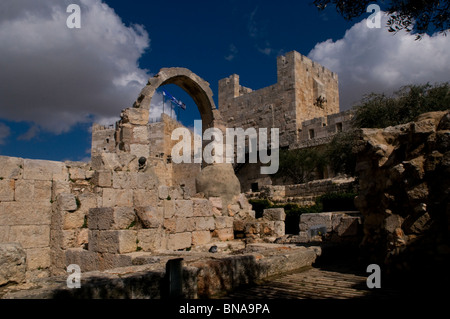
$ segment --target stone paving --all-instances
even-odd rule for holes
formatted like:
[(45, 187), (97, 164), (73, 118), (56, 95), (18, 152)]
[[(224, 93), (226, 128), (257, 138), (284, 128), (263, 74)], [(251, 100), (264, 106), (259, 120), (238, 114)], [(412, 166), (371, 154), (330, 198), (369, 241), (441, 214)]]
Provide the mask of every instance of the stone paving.
[(398, 289), (389, 288), (373, 289), (369, 289), (366, 284), (367, 275), (356, 272), (348, 267), (348, 265), (339, 265), (328, 269), (322, 268), (315, 268), (311, 267), (270, 280), (263, 282), (259, 285), (238, 290), (228, 295), (226, 298), (251, 299), (348, 299), (359, 298), (370, 299), (374, 298), (379, 299), (389, 299), (402, 297), (403, 293)]

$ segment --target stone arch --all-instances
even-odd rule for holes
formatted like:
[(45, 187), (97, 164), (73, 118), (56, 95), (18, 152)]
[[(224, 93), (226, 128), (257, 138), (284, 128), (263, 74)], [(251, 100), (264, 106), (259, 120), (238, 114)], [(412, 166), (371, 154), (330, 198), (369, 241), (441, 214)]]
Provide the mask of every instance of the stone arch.
[(218, 110), (215, 105), (213, 98), (213, 94), (211, 89), (209, 83), (198, 76), (191, 71), (185, 68), (162, 68), (159, 73), (150, 79), (139, 95), (133, 106), (135, 108), (143, 108), (149, 110), (150, 108), (152, 98), (156, 91), (159, 87), (168, 84), (175, 84), (183, 89), (192, 97), (198, 108), (202, 119), (203, 129), (222, 126), (222, 120)]
[[(218, 128), (225, 133), (225, 126), (218, 110), (215, 105), (209, 83), (204, 80), (186, 68), (162, 68), (158, 74), (148, 80), (147, 85), (143, 88), (133, 106), (134, 110), (138, 109), (148, 111), (143, 113), (148, 117), (152, 98), (156, 91), (159, 87), (168, 84), (173, 84), (177, 85), (186, 91), (192, 98), (198, 107), (202, 120), (202, 130), (213, 127)], [(207, 197), (220, 197), (224, 200), (225, 208), (234, 197), (240, 193), (240, 183), (234, 172), (232, 165), (228, 163), (214, 163), (203, 168), (196, 178), (196, 191), (202, 193)], [(139, 120), (144, 120), (141, 116)]]

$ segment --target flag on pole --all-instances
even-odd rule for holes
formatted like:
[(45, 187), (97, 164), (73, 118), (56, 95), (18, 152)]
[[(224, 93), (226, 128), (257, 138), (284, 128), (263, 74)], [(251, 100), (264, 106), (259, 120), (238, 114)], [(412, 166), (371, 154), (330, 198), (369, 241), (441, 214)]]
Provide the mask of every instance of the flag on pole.
[(176, 105), (183, 109), (184, 110), (186, 110), (186, 104), (180, 101), (174, 97), (169, 93), (164, 90), (162, 90), (164, 98), (165, 97), (166, 97), (172, 102)]

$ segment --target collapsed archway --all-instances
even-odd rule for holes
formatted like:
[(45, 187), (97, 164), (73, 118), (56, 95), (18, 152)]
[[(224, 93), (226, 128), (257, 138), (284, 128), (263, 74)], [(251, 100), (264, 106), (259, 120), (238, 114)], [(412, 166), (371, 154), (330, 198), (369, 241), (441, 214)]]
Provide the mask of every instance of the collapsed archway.
[(169, 84), (174, 84), (180, 87), (190, 95), (198, 107), (202, 119), (203, 129), (214, 127), (224, 128), (223, 127), (222, 119), (219, 112), (214, 103), (212, 90), (210, 88), (209, 83), (204, 80), (186, 68), (165, 68), (160, 70), (160, 72), (150, 79), (139, 95), (133, 106), (135, 108), (143, 108), (149, 110), (153, 96), (159, 87)]
[[(204, 80), (186, 68), (163, 68), (160, 72), (150, 79), (139, 95), (133, 106), (134, 109), (143, 109), (149, 111), (151, 106), (151, 100), (159, 87), (169, 84), (174, 84), (180, 87), (188, 93), (197, 105), (202, 119), (202, 131), (213, 127), (221, 129), (225, 133), (225, 126), (218, 110), (215, 105), (209, 83)], [(226, 203), (232, 200), (232, 198), (240, 193), (240, 184), (235, 174), (231, 164), (222, 163), (220, 164), (214, 163), (203, 168), (196, 179), (196, 184), (197, 192), (201, 192), (207, 197), (222, 197)]]

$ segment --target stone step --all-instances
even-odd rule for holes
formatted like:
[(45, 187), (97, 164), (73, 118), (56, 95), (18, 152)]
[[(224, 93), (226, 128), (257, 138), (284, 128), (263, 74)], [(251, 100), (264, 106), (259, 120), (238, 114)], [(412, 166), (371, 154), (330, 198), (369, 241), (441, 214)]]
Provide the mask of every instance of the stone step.
[(160, 298), (165, 288), (165, 278), (167, 260), (183, 258), (183, 298), (208, 298), (226, 293), (242, 285), (249, 284), (299, 268), (311, 266), (320, 252), (320, 247), (301, 247), (293, 245), (260, 244), (251, 246), (250, 250), (238, 250), (227, 254), (223, 252), (215, 253), (189, 251), (161, 251), (156, 254), (137, 252), (122, 255), (130, 260), (133, 265), (102, 271), (94, 271), (81, 273), (81, 289), (68, 289), (67, 284), (67, 276), (62, 276), (43, 279), (24, 287), (17, 287), (6, 292), (2, 297), (6, 299), (25, 299), (29, 298), (38, 299), (63, 298), (96, 298), (100, 299), (115, 298)]

